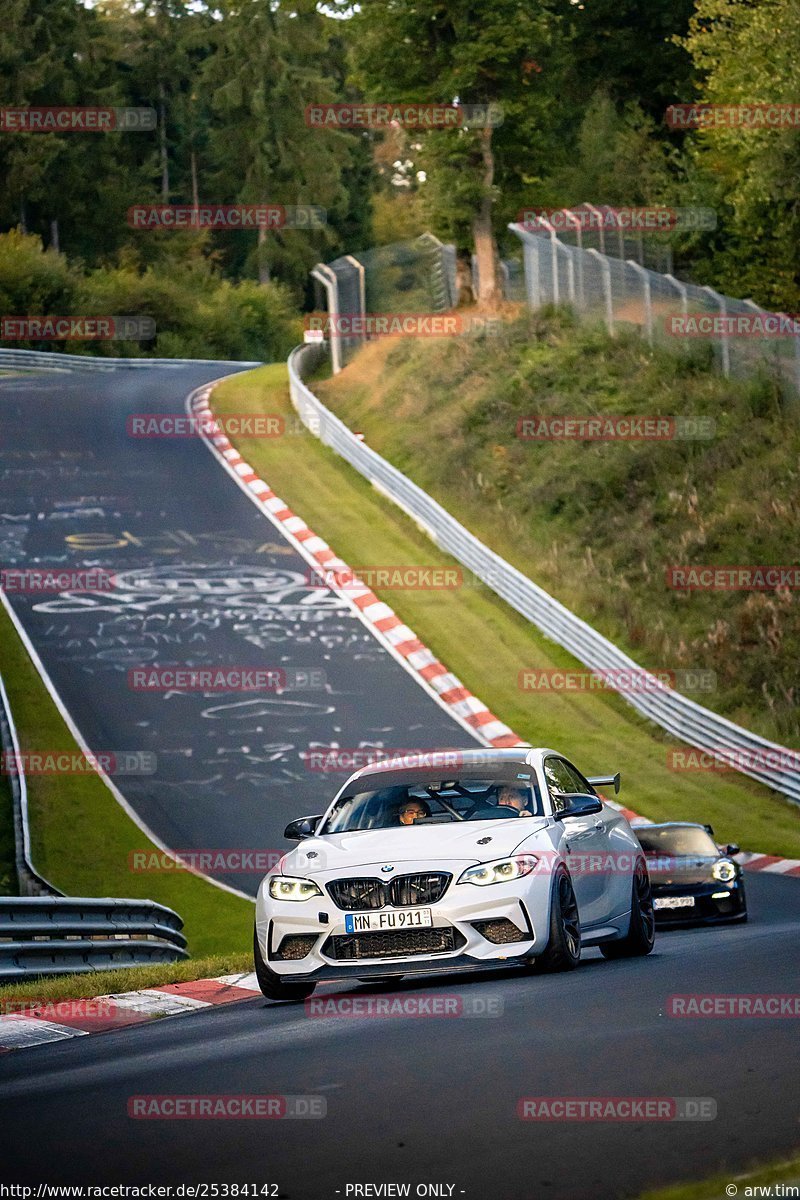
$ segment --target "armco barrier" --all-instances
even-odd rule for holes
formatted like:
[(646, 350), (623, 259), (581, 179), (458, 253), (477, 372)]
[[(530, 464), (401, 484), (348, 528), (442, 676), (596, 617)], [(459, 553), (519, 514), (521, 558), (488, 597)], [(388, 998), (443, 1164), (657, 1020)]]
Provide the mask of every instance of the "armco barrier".
[(324, 346), (296, 347), (288, 361), (291, 399), (304, 425), (402, 509), (441, 547), (545, 634), (593, 671), (634, 671), (647, 678), (647, 690), (620, 692), (630, 705), (684, 743), (711, 752), (746, 756), (746, 762), (736, 768), (795, 802), (800, 805), (800, 754), (768, 741), (714, 713), (681, 694), (662, 685), (602, 635), (480, 541), (426, 493), (351, 432), (307, 387), (300, 374), (313, 368), (325, 353)]
[(181, 918), (171, 909), (147, 900), (98, 898), (80, 899), (60, 897), (0, 897), (0, 982), (6, 983), (44, 976), (89, 972), (120, 967), (177, 961), (188, 957)]
[[(72, 355), (66, 353), (0, 349), (0, 368), (12, 369), (99, 370), (132, 369), (154, 367), (177, 367), (189, 365), (201, 365), (206, 362), (223, 360), (145, 358), (124, 358)], [(237, 362), (238, 366), (253, 367), (264, 365), (259, 361), (248, 361)]]
[(19, 765), (22, 761), (17, 733), (3, 680), (0, 675), (0, 745), (4, 753), (4, 761), (9, 764), (7, 776), (11, 793), (15, 842), (15, 866), (20, 889), (25, 895), (63, 895), (50, 882), (37, 872), (32, 861), (27, 796), (27, 786), (24, 772)]
[[(32, 862), (25, 773), (18, 764), (7, 772), (12, 795), (17, 873), (21, 890), (29, 894), (18, 897), (0, 897), (0, 983), (70, 973), (82, 973), (124, 966), (176, 961), (188, 957), (182, 919), (172, 910), (149, 900), (66, 897), (36, 870)], [(21, 763), (19, 740), (2, 678), (0, 678), (0, 741), (6, 762)]]

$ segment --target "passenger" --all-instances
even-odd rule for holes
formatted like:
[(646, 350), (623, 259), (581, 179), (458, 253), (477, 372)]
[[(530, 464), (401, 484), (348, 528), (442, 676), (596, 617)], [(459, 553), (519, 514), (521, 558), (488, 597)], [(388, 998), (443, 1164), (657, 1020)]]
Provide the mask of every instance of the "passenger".
[(401, 804), (398, 813), (398, 820), (401, 825), (411, 825), (422, 818), (431, 816), (431, 812), (429, 807), (425, 801), (413, 799), (409, 799)]

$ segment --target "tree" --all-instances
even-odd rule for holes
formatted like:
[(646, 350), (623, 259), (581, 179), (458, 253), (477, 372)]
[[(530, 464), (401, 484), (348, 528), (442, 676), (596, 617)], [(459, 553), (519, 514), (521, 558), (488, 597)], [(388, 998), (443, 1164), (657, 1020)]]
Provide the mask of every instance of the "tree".
[[(764, 306), (796, 312), (800, 303), (800, 208), (797, 197), (797, 180), (800, 175), (800, 131), (795, 124), (778, 128), (748, 128), (717, 126), (686, 135), (689, 181), (699, 201), (716, 207), (722, 218), (718, 232), (706, 241), (706, 258), (699, 268), (711, 283), (730, 294), (751, 296)], [(776, 103), (796, 104), (800, 89), (800, 10), (795, 0), (760, 0), (756, 5), (736, 0), (699, 0), (684, 43), (699, 75), (698, 93), (700, 101), (728, 105)]]
[[(504, 117), (501, 126), (466, 122), (460, 129), (423, 132), (421, 162), (427, 173), (426, 193), (439, 230), (454, 231), (462, 243), (468, 229), (479, 265), (480, 299), (484, 305), (495, 306), (500, 295), (495, 228), (495, 206), (504, 189), (517, 186), (536, 169), (534, 160), (549, 137), (547, 116), (555, 101), (554, 82), (559, 50), (559, 30), (549, 0), (496, 0), (479, 5), (470, 0), (363, 0), (354, 19), (354, 77), (372, 100), (499, 106)], [(542, 70), (532, 76), (531, 62)]]

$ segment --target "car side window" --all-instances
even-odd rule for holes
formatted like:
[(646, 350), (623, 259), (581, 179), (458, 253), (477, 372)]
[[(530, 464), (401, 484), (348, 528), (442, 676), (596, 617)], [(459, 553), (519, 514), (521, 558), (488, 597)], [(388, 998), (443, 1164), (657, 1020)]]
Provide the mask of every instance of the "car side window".
[(587, 781), (581, 774), (572, 764), (565, 760), (561, 760), (561, 764), (566, 772), (570, 779), (570, 787), (564, 790), (576, 793), (594, 795), (594, 791)]
[(567, 765), (563, 760), (553, 757), (544, 760), (543, 768), (554, 812), (561, 812), (565, 807), (564, 802), (554, 795), (554, 792), (569, 792), (574, 790), (570, 774), (566, 769)]

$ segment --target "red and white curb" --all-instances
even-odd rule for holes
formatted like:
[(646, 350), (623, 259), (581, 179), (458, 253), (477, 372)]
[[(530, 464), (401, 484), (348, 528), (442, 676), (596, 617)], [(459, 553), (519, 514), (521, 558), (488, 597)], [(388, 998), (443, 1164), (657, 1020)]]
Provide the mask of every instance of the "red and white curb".
[(345, 575), (351, 581), (345, 591), (332, 586), (331, 590), (353, 604), (364, 622), (378, 638), (403, 664), (418, 681), (454, 718), (487, 745), (500, 748), (527, 744), (496, 716), (459, 681), (416, 636), (412, 630), (352, 572), (346, 563), (281, 499), (243, 458), (214, 420), (209, 398), (216, 384), (210, 384), (193, 393), (187, 402), (193, 415), (203, 422), (206, 443), (215, 455), (248, 491), (271, 521), (278, 526), (314, 568)]
[[(402, 658), (421, 684), (443, 704), (461, 724), (473, 728), (486, 743), (498, 747), (523, 746), (529, 744), (501, 721), (454, 676), (397, 616), (387, 604), (382, 601), (363, 583), (360, 588), (348, 588), (345, 597), (354, 601), (362, 618), (383, 642)], [(215, 421), (209, 398), (220, 380), (198, 390), (189, 397), (188, 408), (210, 431), (205, 440), (216, 456), (256, 499), (264, 512), (297, 546), (302, 555), (316, 566), (345, 574), (348, 579), (357, 579), (345, 562), (290, 509), (244, 459)], [(752, 852), (743, 852), (735, 857), (746, 870), (800, 876), (800, 861)], [(651, 823), (649, 819), (613, 801), (607, 801), (633, 824)]]
[[(180, 1015), (228, 1003), (250, 999), (261, 994), (254, 973), (245, 973), (174, 984), (123, 993), (103, 995), (87, 1000), (54, 1000), (37, 1004), (29, 1002), (19, 1010), (0, 1016), (0, 1053), (146, 1023), (156, 1019)], [(8, 1007), (12, 1002), (0, 1002)]]

